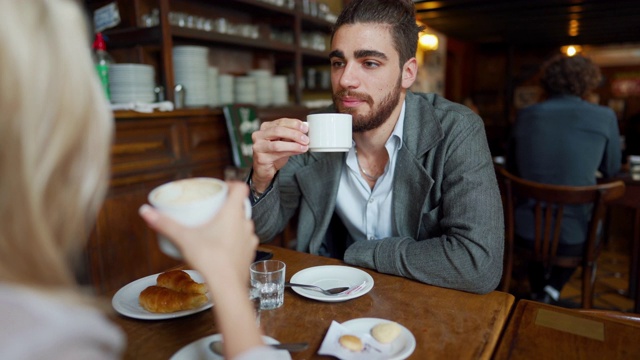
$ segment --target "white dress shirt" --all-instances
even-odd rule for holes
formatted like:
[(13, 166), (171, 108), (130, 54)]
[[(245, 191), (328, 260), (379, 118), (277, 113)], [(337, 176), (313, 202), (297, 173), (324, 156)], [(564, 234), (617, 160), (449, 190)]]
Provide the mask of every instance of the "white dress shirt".
[(389, 156), (389, 160), (382, 175), (377, 179), (375, 186), (371, 189), (360, 172), (355, 151), (355, 141), (346, 158), (346, 165), (343, 169), (340, 180), (336, 203), (336, 211), (348, 231), (352, 241), (381, 239), (395, 235), (392, 220), (392, 201), (393, 195), (392, 190), (397, 154), (402, 145), (402, 140), (405, 110), (405, 104), (403, 103), (402, 109), (395, 127), (385, 146)]

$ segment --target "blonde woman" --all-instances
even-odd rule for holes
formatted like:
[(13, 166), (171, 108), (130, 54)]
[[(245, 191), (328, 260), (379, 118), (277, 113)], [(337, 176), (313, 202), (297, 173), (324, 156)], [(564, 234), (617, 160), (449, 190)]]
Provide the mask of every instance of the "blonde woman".
[[(106, 191), (113, 120), (95, 73), (90, 56), (88, 33), (84, 15), (76, 0), (0, 0), (0, 197), (0, 359), (115, 359), (121, 357), (126, 339), (123, 333), (109, 322), (90, 297), (84, 294), (74, 280), (73, 265), (83, 250), (88, 234)], [(244, 184), (230, 184), (230, 198), (220, 215), (198, 229), (184, 229), (145, 206), (140, 211), (151, 226), (174, 238), (188, 260), (209, 280), (217, 276), (228, 279), (227, 292), (220, 292), (219, 285), (211, 287), (218, 324), (225, 337), (226, 350), (229, 358), (277, 358), (280, 353), (263, 346), (247, 294), (248, 270), (257, 242), (252, 222), (244, 219), (242, 205), (249, 192)]]

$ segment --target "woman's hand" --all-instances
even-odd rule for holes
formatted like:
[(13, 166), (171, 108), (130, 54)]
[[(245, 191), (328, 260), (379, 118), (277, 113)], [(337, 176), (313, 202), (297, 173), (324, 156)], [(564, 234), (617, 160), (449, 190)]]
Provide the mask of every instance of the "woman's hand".
[(182, 255), (191, 266), (202, 273), (209, 282), (211, 276), (217, 277), (222, 273), (235, 278), (248, 279), (249, 266), (253, 260), (258, 243), (258, 239), (254, 231), (253, 221), (245, 217), (245, 205), (249, 190), (245, 184), (237, 182), (230, 182), (228, 196), (225, 202), (216, 215), (209, 222), (197, 227), (189, 227), (182, 225), (148, 205), (143, 205), (140, 210), (141, 215), (151, 228), (171, 239), (181, 251)]

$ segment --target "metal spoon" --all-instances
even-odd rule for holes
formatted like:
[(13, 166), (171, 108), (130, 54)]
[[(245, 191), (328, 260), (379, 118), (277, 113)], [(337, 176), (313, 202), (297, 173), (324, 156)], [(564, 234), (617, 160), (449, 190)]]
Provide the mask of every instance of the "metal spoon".
[[(291, 343), (269, 344), (265, 344), (268, 346), (275, 348), (275, 349), (291, 351), (293, 352), (306, 350), (308, 347), (308, 342), (301, 342), (299, 343)], [(213, 340), (209, 345), (210, 350), (216, 354), (220, 356), (224, 356), (223, 345), (223, 340)]]
[(349, 289), (351, 287), (339, 287), (327, 289), (324, 289), (315, 285), (301, 284), (287, 282), (284, 286), (290, 287), (294, 287), (294, 286), (307, 288), (313, 290), (321, 292), (326, 295), (336, 295), (341, 293)]

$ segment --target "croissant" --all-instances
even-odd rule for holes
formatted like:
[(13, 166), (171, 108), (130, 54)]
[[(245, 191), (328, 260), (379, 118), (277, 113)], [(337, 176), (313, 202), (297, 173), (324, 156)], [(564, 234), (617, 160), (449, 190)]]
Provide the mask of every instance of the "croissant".
[(206, 294), (207, 290), (206, 285), (197, 282), (192, 279), (189, 274), (181, 270), (173, 270), (159, 274), (157, 278), (157, 285), (163, 287), (176, 291), (185, 293), (202, 294)]
[(158, 313), (168, 313), (197, 308), (208, 302), (208, 296), (201, 294), (195, 294), (183, 293), (163, 287), (157, 286), (149, 286), (139, 294), (139, 304), (145, 309), (151, 312)]

